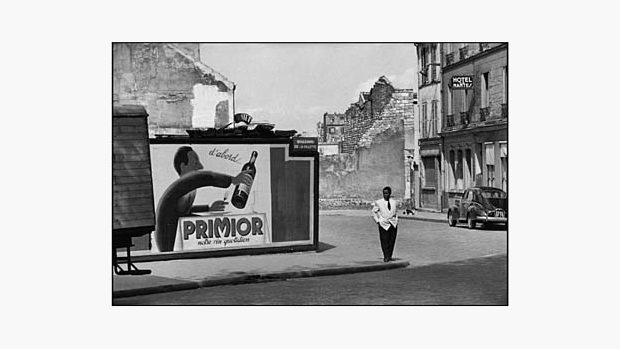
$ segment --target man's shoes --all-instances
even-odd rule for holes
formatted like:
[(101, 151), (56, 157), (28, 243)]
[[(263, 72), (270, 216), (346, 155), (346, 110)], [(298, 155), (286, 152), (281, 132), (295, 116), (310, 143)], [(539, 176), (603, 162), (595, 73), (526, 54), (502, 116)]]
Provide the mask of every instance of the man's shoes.
[(383, 260), (384, 262), (388, 262), (390, 260), (388, 258), (384, 258)]

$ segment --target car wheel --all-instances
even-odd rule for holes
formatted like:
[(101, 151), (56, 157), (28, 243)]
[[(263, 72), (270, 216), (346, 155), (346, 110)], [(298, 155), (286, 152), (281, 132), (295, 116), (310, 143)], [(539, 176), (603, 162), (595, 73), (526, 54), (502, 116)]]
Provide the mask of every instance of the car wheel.
[(449, 226), (453, 226), (452, 227), (456, 226), (457, 222), (458, 221), (454, 218), (454, 214), (453, 212), (449, 212), (448, 215), (448, 220)]
[(468, 214), (467, 217), (467, 224), (469, 229), (475, 229), (476, 227), (476, 221), (472, 219), (470, 214)]

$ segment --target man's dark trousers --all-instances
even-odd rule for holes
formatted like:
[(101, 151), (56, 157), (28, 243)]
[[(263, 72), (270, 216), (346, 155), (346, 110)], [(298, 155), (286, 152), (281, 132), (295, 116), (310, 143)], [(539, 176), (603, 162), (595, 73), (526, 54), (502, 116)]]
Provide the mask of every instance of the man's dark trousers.
[(379, 235), (384, 258), (390, 260), (392, 257), (393, 252), (397, 233), (397, 228), (391, 225), (387, 230), (383, 229), (379, 224)]

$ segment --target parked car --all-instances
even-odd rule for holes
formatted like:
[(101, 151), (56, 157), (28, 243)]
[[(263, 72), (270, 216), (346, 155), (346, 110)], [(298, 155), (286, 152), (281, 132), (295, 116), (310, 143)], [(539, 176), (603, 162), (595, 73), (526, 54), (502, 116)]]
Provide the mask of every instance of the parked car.
[(507, 205), (507, 193), (500, 189), (491, 187), (474, 187), (465, 190), (461, 199), (457, 199), (454, 206), (450, 207), (448, 211), (448, 222), (450, 226), (454, 226), (459, 222), (467, 222), (468, 227), (472, 229), (476, 228), (477, 223), (490, 224), (500, 223), (501, 224), (507, 224), (508, 220)]

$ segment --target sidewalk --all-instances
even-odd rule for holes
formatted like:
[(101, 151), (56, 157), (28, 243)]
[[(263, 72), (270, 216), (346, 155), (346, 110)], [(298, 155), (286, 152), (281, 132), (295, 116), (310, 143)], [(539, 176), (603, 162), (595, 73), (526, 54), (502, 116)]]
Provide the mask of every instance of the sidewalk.
[[(398, 215), (399, 219), (407, 219), (423, 221), (442, 223), (447, 223), (447, 214), (442, 212), (438, 212), (424, 211), (417, 210), (413, 215), (407, 215), (403, 214), (403, 210), (399, 210)], [(370, 215), (369, 210), (325, 210), (321, 211), (321, 215), (328, 216), (338, 215), (349, 216), (364, 217)]]
[[(138, 268), (151, 270), (153, 274), (139, 276), (113, 275), (113, 298), (124, 297), (221, 285), (265, 281), (270, 280), (374, 271), (452, 261), (505, 252), (505, 234), (490, 233), (460, 229), (453, 230), (449, 233), (439, 233), (447, 228), (447, 224), (430, 223), (437, 222), (446, 223), (442, 213), (417, 212), (413, 217), (409, 216), (399, 226), (399, 234), (394, 255), (395, 261), (383, 263), (377, 232), (367, 210), (341, 210), (339, 211), (320, 211), (319, 251), (313, 251), (272, 254), (235, 256), (136, 263)], [(410, 220), (426, 220), (426, 223), (414, 223)]]

